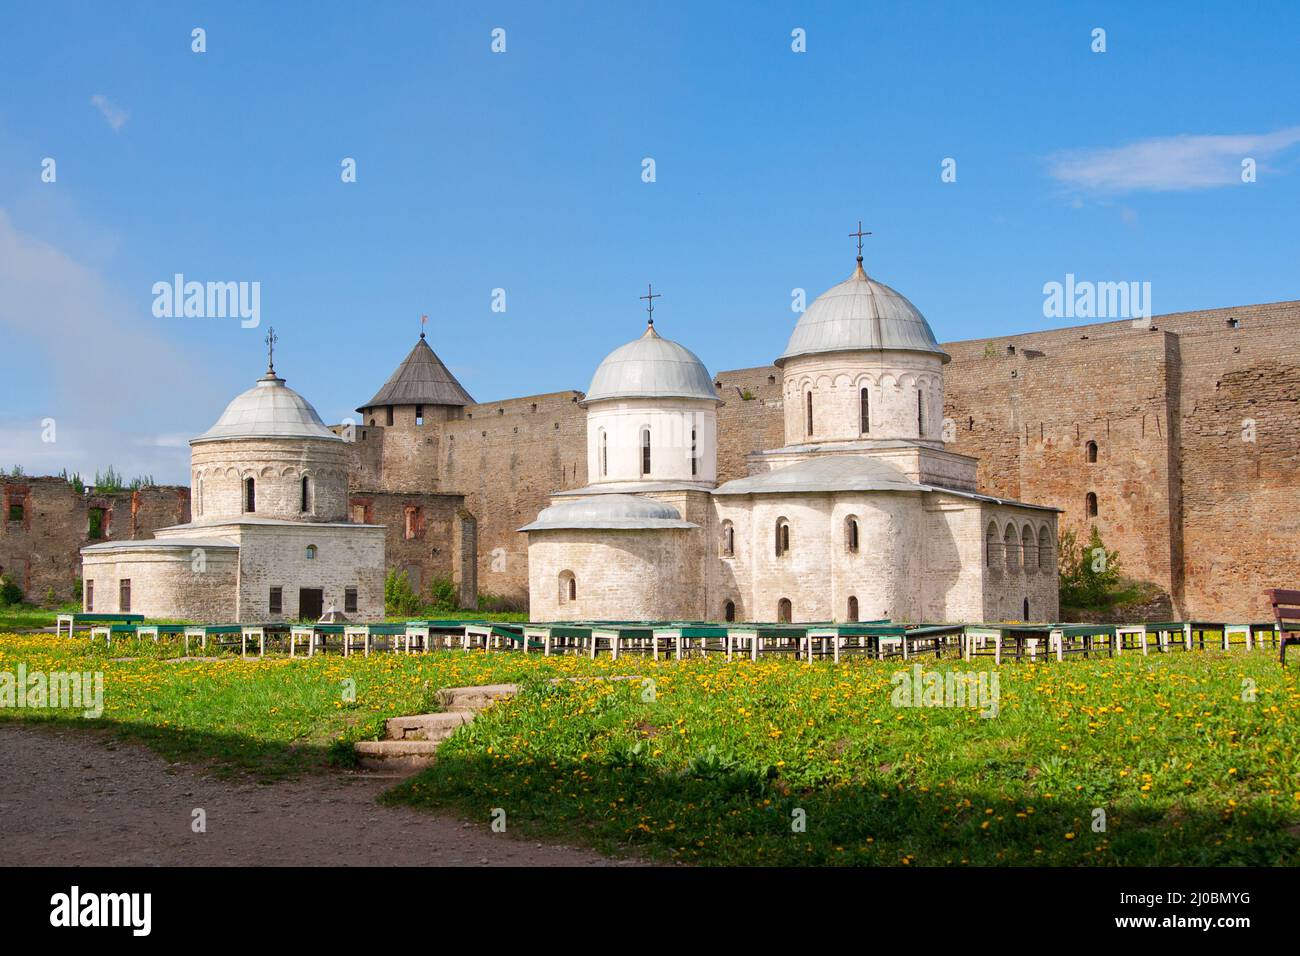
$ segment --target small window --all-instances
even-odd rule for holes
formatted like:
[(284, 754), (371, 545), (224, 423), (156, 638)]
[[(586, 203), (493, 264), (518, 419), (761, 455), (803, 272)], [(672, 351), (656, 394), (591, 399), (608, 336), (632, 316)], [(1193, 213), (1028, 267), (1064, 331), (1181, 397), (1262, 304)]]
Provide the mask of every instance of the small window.
[(394, 409), (391, 405), (386, 407), (386, 424), (390, 427), (394, 425)]
[(1098, 459), (1098, 446), (1096, 441), (1088, 441), (1086, 444), (1086, 461), (1089, 463), (1096, 463)]
[(1235, 318), (1229, 318), (1227, 321), (1227, 326), (1232, 329), (1236, 329), (1240, 327), (1240, 323), (1239, 319)]
[(358, 609), (358, 589), (355, 587), (347, 587), (345, 590), (344, 602), (345, 606), (344, 610), (348, 613), (356, 613)]
[(244, 485), (244, 511), (247, 513), (254, 513), (256, 509), (255, 480), (252, 476), (245, 478)]
[(641, 431), (641, 476), (649, 476), (651, 472), (651, 443), (650, 430), (646, 428)]
[(728, 622), (734, 622), (736, 618), (736, 612), (735, 603), (732, 601), (726, 601), (724, 607), (724, 619)]
[(8, 507), (8, 521), (22, 521), (24, 516), (24, 508), (22, 503), (11, 500)]
[(691, 473), (693, 477), (697, 475), (698, 462), (697, 435), (697, 431), (693, 428), (691, 432)]
[(859, 619), (859, 609), (858, 600), (855, 595), (848, 598), (847, 611), (847, 620), (850, 622), (857, 622)]
[(104, 509), (99, 507), (93, 507), (88, 510), (88, 522), (87, 537), (90, 539), (100, 539), (104, 537)]
[(411, 540), (419, 537), (422, 530), (422, 509), (418, 506), (406, 506), (405, 511), (405, 524), (404, 535), (407, 540)]
[(314, 560), (317, 555), (317, 548), (314, 544), (306, 546), (305, 553), (306, 560)]
[(572, 571), (567, 570), (560, 573), (558, 581), (559, 585), (559, 603), (562, 605), (567, 604), (576, 600), (576, 579)]
[(424, 405), (417, 405), (415, 409), (415, 422), (417, 426), (424, 426)]
[(776, 554), (778, 557), (783, 556), (789, 552), (790, 548), (790, 530), (788, 520), (783, 517), (777, 521), (775, 537)]
[(1088, 492), (1085, 501), (1087, 517), (1096, 517), (1098, 514), (1098, 502), (1097, 495), (1093, 492)]
[(602, 428), (599, 437), (600, 473), (602, 477), (608, 477), (608, 435)]
[(1027, 597), (1023, 600), (1022, 617), (1022, 621), (1028, 622), (1030, 618), (1029, 602)]
[(812, 437), (814, 433), (813, 402), (813, 393), (810, 391), (806, 393), (806, 433), (808, 437)]
[(724, 521), (722, 528), (722, 552), (723, 556), (734, 556), (735, 552), (735, 532), (733, 524), (729, 521)]
[(865, 434), (870, 433), (870, 404), (869, 391), (866, 387), (860, 390), (860, 433)]
[(850, 516), (846, 518), (845, 527), (845, 534), (846, 548), (849, 553), (857, 553), (859, 550), (859, 529), (858, 522), (855, 516)]
[(94, 582), (89, 580), (84, 582), (84, 608), (86, 612), (93, 612), (94, 608)]
[(283, 604), (283, 590), (281, 586), (270, 587), (269, 594), (269, 614), (278, 615), (282, 614)]
[(778, 603), (777, 612), (778, 623), (792, 623), (792, 604), (790, 600), (786, 598), (782, 598)]
[(131, 610), (131, 583), (130, 579), (121, 579), (119, 582), (119, 613), (129, 613)]
[(918, 386), (917, 393), (917, 412), (918, 436), (923, 437), (925, 433), (924, 396), (920, 386)]
[(306, 514), (312, 513), (312, 506), (311, 481), (309, 476), (304, 475), (301, 479), (301, 511)]

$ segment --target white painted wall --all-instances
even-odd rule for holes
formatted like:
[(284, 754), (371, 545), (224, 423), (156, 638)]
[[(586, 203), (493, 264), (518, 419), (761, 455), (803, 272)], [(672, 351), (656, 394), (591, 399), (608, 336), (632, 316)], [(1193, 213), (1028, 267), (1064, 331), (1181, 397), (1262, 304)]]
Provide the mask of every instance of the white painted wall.
[[(587, 410), (588, 476), (592, 485), (650, 481), (692, 482), (707, 486), (716, 484), (717, 435), (715, 402), (685, 399), (616, 399), (591, 403)], [(649, 429), (651, 444), (651, 470), (648, 476), (642, 473), (642, 432)], [(692, 470), (692, 435), (694, 431), (694, 470)], [(606, 443), (607, 455), (602, 455), (602, 440)]]

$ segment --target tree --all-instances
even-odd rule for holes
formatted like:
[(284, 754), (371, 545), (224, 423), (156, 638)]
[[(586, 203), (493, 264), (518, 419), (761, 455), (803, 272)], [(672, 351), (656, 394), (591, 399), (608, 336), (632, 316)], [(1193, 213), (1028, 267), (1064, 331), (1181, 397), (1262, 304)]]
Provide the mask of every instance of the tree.
[(406, 572), (390, 568), (385, 581), (385, 605), (387, 614), (400, 615), (408, 615), (419, 614), (421, 607), (421, 603), (418, 596), (412, 589)]
[(1073, 530), (1061, 531), (1058, 545), (1059, 563), (1059, 599), (1062, 606), (1083, 608), (1105, 606), (1111, 603), (1120, 583), (1121, 567), (1118, 552), (1106, 550), (1098, 529), (1094, 524), (1087, 547), (1081, 547)]

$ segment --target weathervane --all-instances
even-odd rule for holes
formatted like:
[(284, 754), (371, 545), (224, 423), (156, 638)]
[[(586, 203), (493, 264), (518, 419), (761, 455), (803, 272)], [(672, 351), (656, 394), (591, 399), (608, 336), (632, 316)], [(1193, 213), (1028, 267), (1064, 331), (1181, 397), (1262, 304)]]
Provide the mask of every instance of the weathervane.
[(278, 337), (275, 335), (273, 327), (269, 327), (268, 332), (265, 338), (268, 348), (268, 376), (274, 377), (275, 374), (273, 364), (273, 353), (275, 345), (278, 341)]
[(868, 231), (863, 231), (862, 226), (862, 220), (858, 220), (858, 230), (854, 233), (850, 233), (849, 236), (857, 238), (857, 251), (858, 249), (857, 261), (860, 266), (863, 261), (862, 251), (863, 249), (863, 237), (873, 235)]
[(648, 283), (648, 294), (638, 297), (648, 302), (647, 308), (649, 320), (649, 326), (653, 327), (653, 313), (654, 309), (653, 300), (655, 298), (662, 297), (662, 294), (654, 294), (652, 288), (652, 284)]

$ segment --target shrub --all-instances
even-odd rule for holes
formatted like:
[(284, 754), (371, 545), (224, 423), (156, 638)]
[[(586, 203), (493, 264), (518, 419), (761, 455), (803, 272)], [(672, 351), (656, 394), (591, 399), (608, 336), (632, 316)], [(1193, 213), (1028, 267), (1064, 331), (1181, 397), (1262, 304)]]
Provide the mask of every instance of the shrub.
[(9, 575), (0, 575), (0, 606), (9, 605), (13, 605), (21, 603), (24, 597), (24, 593), (21, 587), (15, 583)]
[(419, 613), (421, 606), (419, 598), (412, 589), (406, 572), (390, 568), (385, 581), (385, 605), (387, 613), (393, 615), (414, 615)]
[(1105, 548), (1098, 529), (1093, 526), (1087, 547), (1081, 547), (1073, 530), (1061, 531), (1059, 542), (1059, 599), (1062, 606), (1084, 608), (1106, 606), (1112, 603), (1120, 582), (1121, 566), (1118, 553)]

